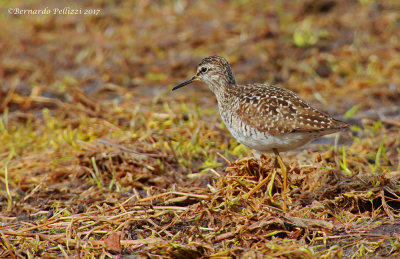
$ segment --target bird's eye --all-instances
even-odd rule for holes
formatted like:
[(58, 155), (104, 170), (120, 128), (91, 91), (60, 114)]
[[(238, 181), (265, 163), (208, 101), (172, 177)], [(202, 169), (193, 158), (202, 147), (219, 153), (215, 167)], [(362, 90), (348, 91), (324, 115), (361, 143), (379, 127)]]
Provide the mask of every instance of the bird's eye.
[(202, 72), (200, 73), (204, 73), (207, 72), (207, 67), (202, 67), (200, 71)]

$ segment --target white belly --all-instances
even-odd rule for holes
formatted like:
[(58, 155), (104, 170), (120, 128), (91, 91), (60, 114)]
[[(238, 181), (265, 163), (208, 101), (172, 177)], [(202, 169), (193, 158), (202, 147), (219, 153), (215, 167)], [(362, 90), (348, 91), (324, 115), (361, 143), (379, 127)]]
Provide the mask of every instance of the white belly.
[(274, 148), (281, 152), (290, 150), (295, 149), (307, 143), (314, 138), (307, 136), (302, 133), (293, 133), (285, 135), (273, 136), (269, 134), (264, 132), (260, 132), (254, 128), (250, 128), (247, 126), (248, 131), (241, 131), (236, 128), (228, 128), (228, 129), (236, 140), (249, 148), (254, 149), (260, 152), (272, 152)]
[(262, 153), (269, 152), (273, 152), (273, 149), (276, 149), (280, 152), (282, 152), (290, 150), (295, 149), (307, 143), (318, 136), (312, 136), (312, 135), (308, 133), (293, 133), (282, 135), (275, 136), (271, 135), (267, 132), (261, 132), (254, 128), (236, 119), (232, 119), (232, 122), (230, 122), (227, 116), (221, 116), (226, 126), (232, 135), (237, 141), (246, 146), (250, 148)]

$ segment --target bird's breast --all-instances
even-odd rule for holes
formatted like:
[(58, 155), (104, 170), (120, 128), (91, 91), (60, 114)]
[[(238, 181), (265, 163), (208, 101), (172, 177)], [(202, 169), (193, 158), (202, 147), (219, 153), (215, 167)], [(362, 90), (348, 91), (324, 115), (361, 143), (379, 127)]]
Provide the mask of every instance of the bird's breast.
[(278, 135), (273, 135), (266, 131), (261, 131), (253, 127), (242, 121), (233, 109), (224, 109), (220, 106), (220, 114), (223, 121), (229, 131), (234, 138), (240, 143), (252, 149), (254, 149), (260, 152), (272, 152), (274, 148), (280, 151), (285, 151), (295, 149), (305, 144), (316, 137), (306, 133), (289, 133)]

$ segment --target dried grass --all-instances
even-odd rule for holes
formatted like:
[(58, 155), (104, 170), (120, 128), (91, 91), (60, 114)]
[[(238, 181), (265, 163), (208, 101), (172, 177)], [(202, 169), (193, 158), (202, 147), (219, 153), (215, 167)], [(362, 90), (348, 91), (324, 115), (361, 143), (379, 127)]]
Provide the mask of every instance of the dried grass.
[[(376, 256), (399, 256), (400, 240), (400, 197), (399, 76), (400, 58), (395, 36), (399, 31), (396, 13), (400, 7), (396, 1), (374, 2), (297, 1), (244, 4), (237, 2), (142, 2), (117, 4), (98, 2), (86, 7), (103, 9), (101, 17), (65, 16), (11, 16), (0, 13), (2, 48), (0, 66), (0, 187), (0, 258), (40, 258), (63, 257), (101, 258), (131, 255), (154, 258), (230, 258), (234, 257), (265, 258), (358, 258)], [(202, 86), (172, 95), (169, 87), (159, 87), (177, 82), (188, 74), (199, 59), (208, 54), (221, 53), (229, 58), (240, 82), (261, 81), (282, 82), (315, 105), (335, 114), (346, 114), (345, 119), (353, 124), (352, 130), (337, 138), (326, 138), (299, 150), (282, 154), (288, 169), (290, 191), (286, 194), (289, 212), (282, 211), (282, 181), (279, 169), (274, 169), (274, 159), (266, 154), (260, 161), (250, 158), (250, 152), (233, 139), (218, 119), (212, 94)], [(269, 182), (247, 200), (242, 197), (266, 176)], [(32, 6), (42, 9), (45, 5), (32, 2)], [(228, 11), (221, 17), (221, 8)], [(25, 8), (31, 7), (17, 0)]]

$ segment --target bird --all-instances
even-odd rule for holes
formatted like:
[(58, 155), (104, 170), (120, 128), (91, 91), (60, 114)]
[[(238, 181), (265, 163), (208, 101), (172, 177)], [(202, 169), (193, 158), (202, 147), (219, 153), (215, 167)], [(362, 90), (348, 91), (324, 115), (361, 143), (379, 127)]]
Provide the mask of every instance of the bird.
[[(253, 150), (256, 157), (260, 157), (261, 154), (273, 152), (282, 172), (283, 184), (283, 192), (287, 191), (287, 171), (279, 153), (299, 148), (312, 140), (325, 135), (341, 131), (349, 127), (348, 123), (335, 119), (327, 114), (312, 107), (295, 93), (289, 90), (268, 84), (253, 83), (244, 85), (237, 84), (229, 62), (222, 56), (210, 56), (205, 58), (198, 64), (195, 75), (173, 87), (173, 91), (197, 81), (203, 81), (215, 95), (217, 100), (220, 116), (231, 135), (240, 143)], [(266, 183), (267, 177), (245, 195), (246, 200)]]

